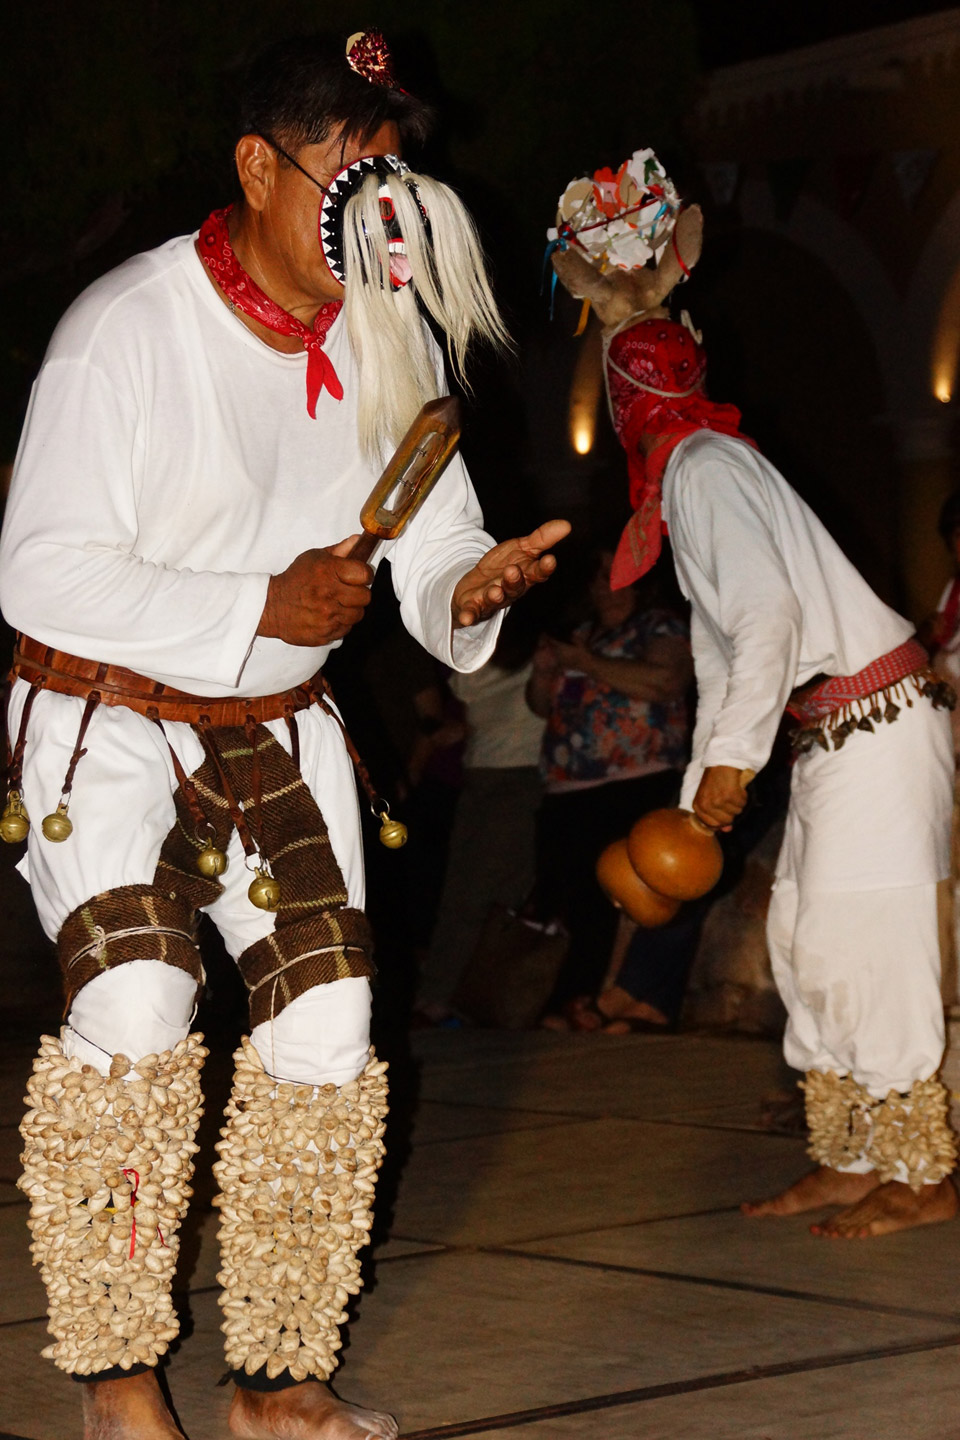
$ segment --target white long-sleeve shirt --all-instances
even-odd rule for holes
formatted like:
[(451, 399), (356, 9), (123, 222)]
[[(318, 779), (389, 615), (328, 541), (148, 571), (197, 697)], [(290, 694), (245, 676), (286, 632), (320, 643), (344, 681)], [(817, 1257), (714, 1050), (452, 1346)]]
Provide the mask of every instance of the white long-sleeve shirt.
[(809, 508), (761, 454), (743, 441), (705, 430), (688, 436), (672, 451), (663, 480), (663, 515), (668, 527), (679, 582), (692, 607), (691, 639), (698, 687), (698, 708), (691, 760), (680, 801), (689, 806), (703, 770), (716, 764), (760, 771), (768, 759), (790, 690), (817, 675), (850, 675), (910, 637), (914, 628), (875, 595)]
[[(0, 606), (10, 624), (40, 641), (89, 659), (118, 664), (183, 689), (213, 696), (270, 694), (295, 686), (320, 669), (331, 647), (299, 647), (256, 635), (271, 574), (281, 572), (302, 550), (331, 545), (358, 531), (360, 507), (378, 477), (359, 453), (356, 424), (357, 372), (341, 311), (324, 346), (345, 389), (340, 403), (322, 391), (314, 421), (306, 412), (305, 353), (284, 354), (263, 343), (222, 303), (187, 235), (128, 261), (83, 292), (58, 325), (35, 385), (18, 453), (0, 546)], [(406, 628), (439, 659), (457, 669), (471, 670), (485, 661), (496, 638), (497, 619), (468, 631), (452, 631), (450, 601), (455, 582), (493, 543), (483, 529), (477, 498), (458, 456), (399, 540), (385, 547)]]

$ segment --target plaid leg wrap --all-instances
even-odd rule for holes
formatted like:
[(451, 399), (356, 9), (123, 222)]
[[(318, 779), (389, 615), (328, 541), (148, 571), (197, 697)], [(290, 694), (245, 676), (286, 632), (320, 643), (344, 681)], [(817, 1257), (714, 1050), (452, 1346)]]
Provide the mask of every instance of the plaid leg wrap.
[[(281, 888), (274, 932), (244, 952), (238, 961), (250, 994), (252, 1027), (278, 1015), (291, 1000), (318, 984), (373, 974), (371, 934), (364, 913), (347, 905), (346, 886), (322, 814), (292, 759), (265, 726), (257, 725), (253, 737), (242, 727), (206, 728), (233, 791)], [(131, 960), (154, 958), (184, 970), (202, 983), (202, 969), (195, 941), (196, 911), (211, 904), (223, 893), (221, 883), (198, 872), (196, 860), (208, 839), (225, 851), (234, 827), (217, 766), (210, 757), (189, 777), (208, 825), (201, 831), (182, 788), (175, 792), (176, 821), (164, 841), (152, 884), (122, 886), (95, 896), (68, 916), (57, 940), (69, 1008), (77, 992), (97, 974)]]
[[(243, 809), (258, 826), (261, 850), (281, 888), (274, 932), (247, 949), (238, 961), (250, 993), (251, 1027), (277, 1016), (290, 1001), (314, 986), (344, 978), (372, 976), (372, 939), (364, 913), (347, 905), (346, 883), (333, 852), (324, 818), (291, 757), (265, 727), (257, 726), (256, 738), (260, 776), (260, 803), (255, 805), (253, 744), (244, 729), (218, 729), (214, 735), (219, 757)], [(206, 804), (205, 792), (198, 786), (201, 800)]]
[(97, 975), (131, 960), (157, 959), (184, 971), (201, 984), (204, 976), (195, 940), (195, 917), (191, 906), (175, 895), (146, 884), (118, 887), (91, 898), (68, 916), (58, 936), (57, 949), (63, 975), (67, 1014), (79, 990)]

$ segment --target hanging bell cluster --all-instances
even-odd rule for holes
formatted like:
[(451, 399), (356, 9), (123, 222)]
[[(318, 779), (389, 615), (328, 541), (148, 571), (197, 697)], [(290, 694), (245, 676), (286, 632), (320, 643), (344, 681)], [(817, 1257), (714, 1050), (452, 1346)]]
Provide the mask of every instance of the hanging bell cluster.
[(73, 831), (73, 824), (68, 815), (68, 804), (66, 799), (61, 799), (57, 806), (56, 811), (46, 816), (41, 823), (42, 833), (48, 841), (59, 843), (69, 838)]
[(248, 889), (248, 897), (252, 904), (258, 908), (270, 912), (274, 912), (278, 909), (280, 901), (280, 884), (265, 866), (259, 866), (256, 871), (254, 878)]
[[(11, 790), (0, 818), (0, 840), (10, 844), (19, 843), (26, 839), (30, 829), (30, 819), (19, 790)], [(61, 799), (55, 811), (45, 817), (41, 823), (42, 833), (47, 840), (56, 843), (64, 841), (72, 834), (73, 824), (69, 817), (67, 799)]]
[(30, 825), (29, 817), (19, 791), (11, 790), (8, 795), (5, 807), (0, 818), (0, 839), (9, 844), (21, 843), (28, 836)]
[(957, 695), (952, 686), (932, 673), (920, 671), (866, 696), (858, 697), (828, 713), (808, 720), (788, 733), (794, 755), (806, 755), (816, 746), (825, 751), (838, 751), (855, 732), (874, 733), (883, 723), (890, 724), (896, 722), (904, 704), (912, 709), (911, 686), (916, 695), (930, 700), (934, 708), (952, 710), (957, 706)]
[(406, 844), (408, 837), (408, 829), (403, 823), (390, 817), (389, 807), (384, 801), (384, 809), (373, 812), (378, 814), (381, 822), (381, 828), (379, 834), (379, 842), (387, 848), (395, 850), (401, 848)]

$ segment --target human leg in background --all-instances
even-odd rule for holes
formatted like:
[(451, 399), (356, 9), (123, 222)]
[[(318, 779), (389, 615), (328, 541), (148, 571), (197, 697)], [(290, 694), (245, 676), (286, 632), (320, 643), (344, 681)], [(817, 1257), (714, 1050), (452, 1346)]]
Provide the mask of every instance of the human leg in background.
[(469, 960), (491, 906), (498, 903), (515, 908), (527, 898), (534, 882), (536, 810), (541, 793), (536, 767), (466, 768), (451, 836), (447, 869), (436, 923), (418, 988), (418, 1005), (425, 1014), (438, 1018), (449, 1011), (449, 1004), (464, 965)]
[(668, 1027), (675, 1026), (679, 1018), (688, 979), (708, 903), (695, 901), (683, 905), (675, 918), (664, 926), (649, 930), (641, 929), (633, 936), (613, 988), (598, 995), (598, 1008), (612, 1020), (638, 1019)]
[(571, 938), (568, 956), (558, 976), (547, 1010), (557, 1011), (580, 994), (596, 995), (605, 975), (617, 926), (617, 912), (600, 888), (595, 875), (596, 860), (607, 844), (627, 834), (633, 823), (645, 812), (668, 803), (675, 793), (678, 777), (670, 770), (635, 779), (612, 781), (596, 787), (545, 795), (538, 823), (538, 873), (543, 882), (545, 906), (565, 921)]

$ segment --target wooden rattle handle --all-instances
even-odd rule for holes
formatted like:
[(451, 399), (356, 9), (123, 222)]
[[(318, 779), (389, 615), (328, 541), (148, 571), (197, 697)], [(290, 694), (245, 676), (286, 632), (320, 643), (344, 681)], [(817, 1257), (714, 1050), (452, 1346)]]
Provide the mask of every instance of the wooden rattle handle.
[(356, 559), (365, 562), (369, 560), (375, 548), (380, 542), (380, 537), (365, 530), (351, 548), (348, 558)]

